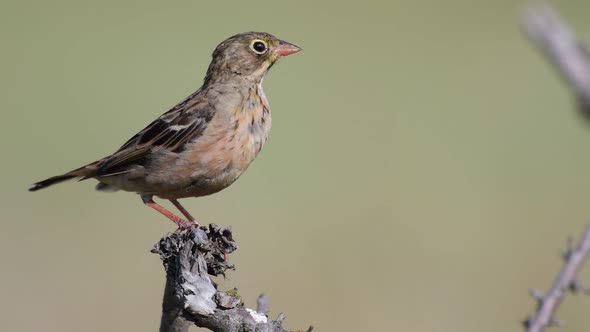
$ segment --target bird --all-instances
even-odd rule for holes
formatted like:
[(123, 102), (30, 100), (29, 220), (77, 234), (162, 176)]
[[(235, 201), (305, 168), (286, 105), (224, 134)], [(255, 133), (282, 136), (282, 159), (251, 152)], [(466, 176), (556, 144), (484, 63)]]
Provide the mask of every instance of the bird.
[[(51, 177), (30, 186), (28, 191), (36, 191), (70, 179), (98, 179), (97, 190), (107, 192), (122, 190), (139, 194), (144, 204), (154, 209), (176, 224), (180, 230), (199, 226), (198, 221), (179, 203), (179, 199), (211, 195), (228, 187), (240, 177), (261, 151), (267, 140), (271, 126), (271, 110), (262, 86), (264, 77), (278, 59), (299, 52), (301, 48), (265, 32), (245, 32), (227, 38), (215, 48), (201, 87), (148, 125), (131, 138), (112, 154), (96, 161), (63, 174)], [(185, 218), (179, 216), (154, 201), (154, 196), (171, 202)]]

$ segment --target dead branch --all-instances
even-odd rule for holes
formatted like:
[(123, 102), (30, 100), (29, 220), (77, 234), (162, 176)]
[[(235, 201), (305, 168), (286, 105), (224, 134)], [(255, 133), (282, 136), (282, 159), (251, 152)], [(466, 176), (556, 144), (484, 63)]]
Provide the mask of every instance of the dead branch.
[(195, 228), (189, 232), (169, 234), (156, 243), (152, 252), (159, 254), (163, 262), (166, 273), (166, 283), (163, 301), (163, 309), (160, 332), (186, 332), (191, 324), (219, 332), (244, 332), (249, 331), (272, 332), (288, 332), (281, 326), (285, 316), (281, 313), (277, 319), (273, 321), (267, 316), (268, 308), (268, 299), (262, 295), (259, 299), (258, 310), (253, 310), (246, 307), (235, 289), (225, 292), (218, 290), (217, 285), (211, 280), (211, 276), (224, 276), (226, 271), (234, 268), (225, 261), (225, 256), (237, 249), (237, 244), (233, 241), (231, 230), (211, 224), (208, 229), (204, 228)]
[(577, 246), (573, 247), (573, 241), (569, 241), (567, 251), (563, 254), (564, 264), (554, 281), (551, 288), (545, 296), (539, 290), (531, 290), (531, 295), (534, 297), (538, 304), (536, 312), (523, 323), (527, 332), (542, 332), (546, 327), (553, 326), (563, 326), (563, 323), (556, 318), (555, 315), (568, 290), (574, 293), (583, 292), (588, 292), (579, 281), (577, 276), (583, 265), (590, 251), (590, 224), (586, 226)]
[[(524, 31), (529, 38), (549, 59), (564, 78), (579, 101), (580, 109), (585, 116), (590, 117), (590, 55), (572, 31), (553, 9), (547, 6), (528, 7), (522, 18), (522, 26)], [(523, 322), (527, 332), (539, 332), (550, 326), (563, 326), (562, 322), (555, 317), (556, 313), (568, 290), (574, 293), (582, 291), (587, 292), (582, 286), (577, 276), (590, 251), (590, 225), (588, 225), (580, 238), (578, 245), (574, 247), (572, 241), (569, 242), (567, 251), (563, 254), (564, 264), (554, 281), (550, 290), (545, 296), (539, 290), (531, 290), (531, 295), (537, 300), (537, 309), (535, 313)]]
[(560, 18), (556, 11), (547, 6), (528, 7), (522, 18), (522, 26), (524, 31), (529, 38), (549, 59), (555, 66), (557, 70), (565, 79), (571, 89), (572, 89), (578, 100), (580, 108), (584, 115), (590, 117), (590, 54), (566, 23)]

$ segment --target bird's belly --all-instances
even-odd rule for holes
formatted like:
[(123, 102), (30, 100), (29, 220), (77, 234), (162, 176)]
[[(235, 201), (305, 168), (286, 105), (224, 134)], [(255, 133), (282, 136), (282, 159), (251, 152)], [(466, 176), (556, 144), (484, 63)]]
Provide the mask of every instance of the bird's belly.
[(158, 196), (165, 198), (180, 198), (206, 196), (220, 191), (229, 186), (239, 178), (258, 155), (265, 143), (270, 126), (264, 130), (252, 131), (246, 126), (245, 130), (239, 127), (231, 133), (220, 131), (208, 135), (204, 134), (200, 139), (193, 143), (177, 156), (176, 161), (172, 167), (173, 173), (169, 169), (165, 172), (152, 172), (152, 176), (157, 176), (158, 173), (165, 174), (169, 177), (173, 174), (173, 179), (169, 178), (164, 182), (171, 184), (170, 190), (159, 191)]
[(210, 195), (218, 192), (226, 188), (236, 181), (243, 172), (229, 172), (212, 178), (208, 177), (200, 176), (193, 178), (191, 182), (180, 190), (175, 192), (174, 194), (176, 198), (195, 197)]
[(240, 177), (255, 158), (256, 153), (246, 158), (238, 155), (222, 157), (210, 159), (205, 157), (189, 166), (192, 171), (189, 182), (182, 185), (170, 194), (176, 198), (195, 197), (210, 195), (218, 192), (228, 187)]

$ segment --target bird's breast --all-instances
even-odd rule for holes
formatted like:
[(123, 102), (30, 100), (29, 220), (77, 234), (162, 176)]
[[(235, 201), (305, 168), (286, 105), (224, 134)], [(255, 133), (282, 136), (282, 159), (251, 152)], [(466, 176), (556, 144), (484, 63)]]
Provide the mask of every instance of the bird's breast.
[(246, 170), (262, 149), (267, 139), (271, 126), (271, 115), (269, 106), (264, 95), (253, 91), (241, 104), (226, 112), (221, 111), (212, 119), (204, 133), (194, 141), (189, 144), (183, 154), (185, 158), (180, 158), (184, 172), (190, 172), (191, 186), (191, 191), (204, 191), (208, 194), (216, 192), (230, 185)]

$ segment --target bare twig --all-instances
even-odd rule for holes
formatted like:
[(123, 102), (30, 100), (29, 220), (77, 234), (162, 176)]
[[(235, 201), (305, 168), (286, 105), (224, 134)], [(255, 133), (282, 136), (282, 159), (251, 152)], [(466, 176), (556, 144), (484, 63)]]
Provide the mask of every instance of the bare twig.
[(565, 325), (554, 316), (563, 299), (568, 290), (575, 293), (583, 289), (577, 276), (590, 251), (590, 224), (586, 226), (577, 246), (573, 247), (570, 240), (569, 246), (563, 256), (564, 264), (558, 275), (554, 281), (550, 290), (545, 296), (539, 290), (531, 290), (531, 295), (534, 297), (538, 304), (536, 313), (527, 319), (524, 323), (525, 328), (527, 332), (539, 332), (550, 326), (561, 326)]
[(259, 312), (245, 307), (235, 289), (227, 292), (218, 291), (216, 284), (211, 280), (210, 276), (223, 275), (229, 269), (234, 269), (225, 260), (225, 256), (237, 249), (237, 245), (233, 240), (231, 230), (227, 228), (222, 228), (212, 224), (208, 229), (200, 228), (184, 233), (173, 233), (166, 236), (156, 243), (152, 252), (159, 254), (165, 267), (167, 279), (163, 302), (163, 311), (160, 328), (160, 332), (187, 332), (190, 325), (195, 325), (219, 332), (244, 332), (249, 331), (272, 332), (287, 332), (281, 325), (283, 319), (271, 320), (266, 314), (268, 307), (267, 300), (264, 296), (265, 311)]
[[(582, 113), (590, 118), (590, 55), (582, 44), (568, 26), (550, 6), (529, 7), (525, 12), (522, 21), (523, 29), (529, 38), (552, 62), (560, 74), (564, 77), (578, 99)], [(548, 293), (544, 296), (539, 290), (531, 290), (531, 294), (537, 302), (538, 306), (536, 312), (523, 323), (527, 332), (539, 332), (550, 326), (562, 326), (563, 323), (554, 316), (569, 289), (572, 293), (589, 292), (581, 284), (577, 276), (584, 262), (590, 251), (590, 225), (588, 225), (580, 239), (578, 245), (574, 247), (571, 238), (568, 242), (568, 250), (563, 254), (564, 264)]]
[(568, 26), (553, 9), (547, 6), (528, 7), (523, 16), (522, 23), (523, 29), (529, 38), (552, 62), (560, 73), (566, 80), (578, 99), (579, 105), (584, 115), (590, 116), (590, 54)]

